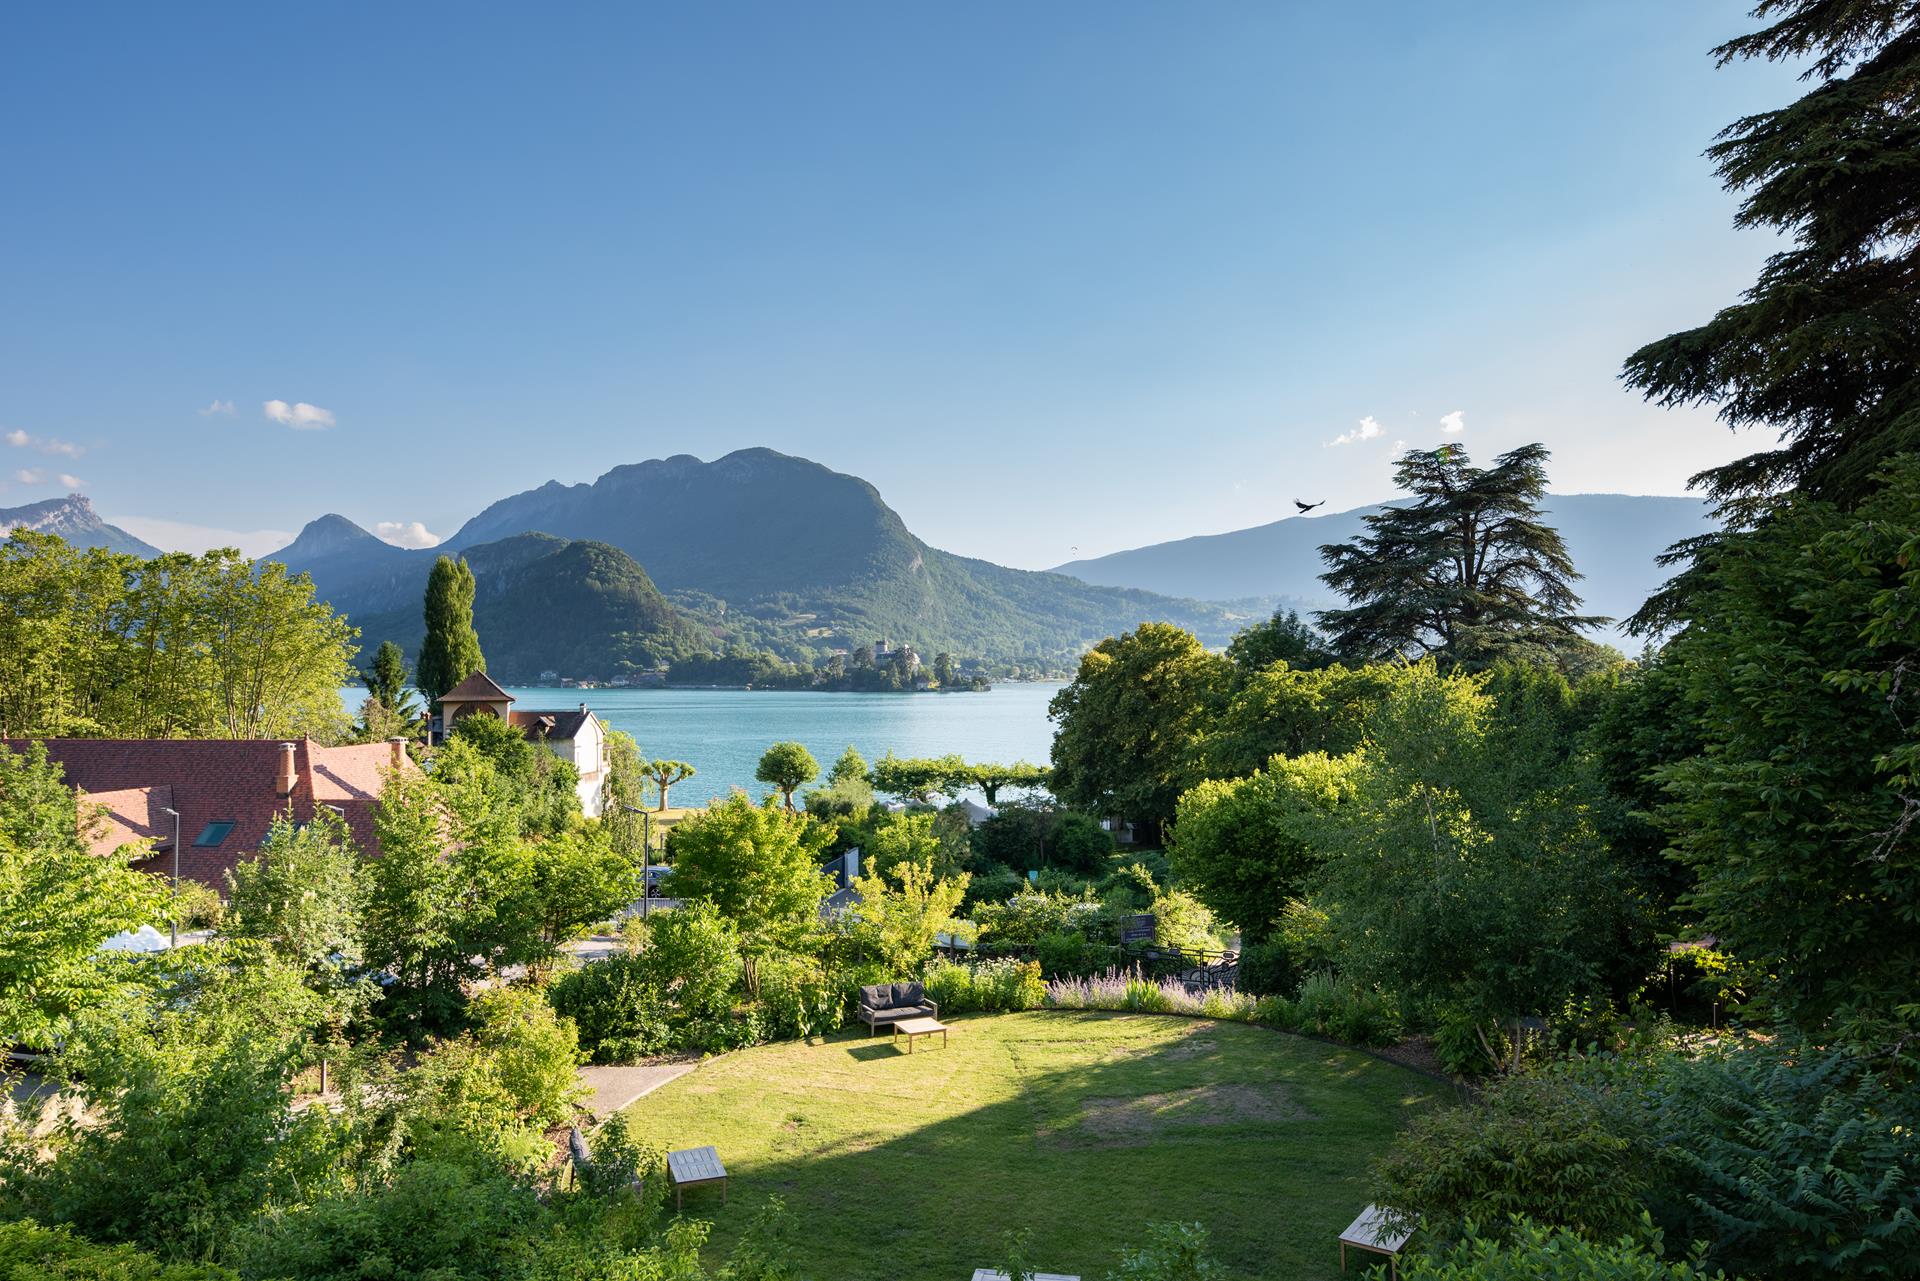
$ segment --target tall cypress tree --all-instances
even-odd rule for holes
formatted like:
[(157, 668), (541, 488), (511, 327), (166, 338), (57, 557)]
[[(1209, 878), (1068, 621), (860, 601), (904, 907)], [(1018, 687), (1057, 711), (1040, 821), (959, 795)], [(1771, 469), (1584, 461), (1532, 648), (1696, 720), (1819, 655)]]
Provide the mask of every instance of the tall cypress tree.
[(472, 609), (475, 596), (475, 577), (463, 558), (457, 561), (444, 555), (437, 558), (426, 587), (424, 609), (426, 632), (416, 669), (416, 685), (432, 704), (472, 673), (485, 670), (485, 661), (473, 623)]
[(1416, 501), (1365, 516), (1368, 532), (1354, 541), (1320, 548), (1329, 568), (1321, 579), (1347, 599), (1350, 606), (1316, 615), (1339, 657), (1357, 662), (1395, 655), (1436, 655), (1444, 661), (1478, 667), (1526, 654), (1546, 658), (1567, 650), (1590, 651), (1593, 646), (1576, 629), (1609, 621), (1574, 613), (1582, 601), (1571, 585), (1579, 577), (1558, 531), (1540, 520), (1549, 452), (1537, 442), (1500, 455), (1491, 468), (1473, 468), (1465, 451), (1456, 446), (1408, 451), (1397, 463), (1396, 480)]

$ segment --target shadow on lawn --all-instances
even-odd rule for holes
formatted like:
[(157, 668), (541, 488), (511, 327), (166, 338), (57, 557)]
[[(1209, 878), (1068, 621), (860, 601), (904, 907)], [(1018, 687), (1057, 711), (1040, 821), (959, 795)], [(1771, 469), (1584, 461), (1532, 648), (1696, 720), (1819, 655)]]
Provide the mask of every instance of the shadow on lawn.
[[(1098, 1279), (1154, 1220), (1198, 1221), (1209, 1228), (1216, 1256), (1234, 1280), (1337, 1276), (1336, 1235), (1366, 1201), (1365, 1169), (1407, 1118), (1439, 1096), (1433, 1083), (1393, 1065), (1303, 1039), (1232, 1024), (1191, 1023), (1189, 1031), (1058, 1070), (1047, 1062), (1113, 1038), (1113, 1013), (1048, 1013), (993, 1041), (968, 1044), (970, 1018), (955, 1018), (950, 1053), (908, 1056), (856, 1033), (819, 1042), (820, 1069), (758, 1083), (802, 1111), (853, 1111), (852, 1132), (814, 1142), (774, 1142), (736, 1164), (738, 1202), (779, 1192), (803, 1225), (800, 1275), (820, 1281), (967, 1278), (975, 1266), (998, 1264), (1009, 1229), (1032, 1229), (1027, 1257), (1042, 1267)], [(926, 1107), (970, 1097), (968, 1073), (1012, 1072), (1021, 1085), (1014, 1094), (913, 1126)], [(716, 1216), (716, 1242), (730, 1243), (747, 1209)], [(1164, 1019), (1132, 1015), (1164, 1030)]]

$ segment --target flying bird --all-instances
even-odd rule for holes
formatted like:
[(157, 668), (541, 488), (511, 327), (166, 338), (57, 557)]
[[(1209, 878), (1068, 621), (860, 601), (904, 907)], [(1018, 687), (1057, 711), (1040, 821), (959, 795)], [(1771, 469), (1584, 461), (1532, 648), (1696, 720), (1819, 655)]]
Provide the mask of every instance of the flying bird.
[(1300, 514), (1304, 514), (1313, 510), (1320, 506), (1324, 505), (1326, 500), (1321, 500), (1318, 502), (1309, 504), (1298, 500), (1293, 500)]

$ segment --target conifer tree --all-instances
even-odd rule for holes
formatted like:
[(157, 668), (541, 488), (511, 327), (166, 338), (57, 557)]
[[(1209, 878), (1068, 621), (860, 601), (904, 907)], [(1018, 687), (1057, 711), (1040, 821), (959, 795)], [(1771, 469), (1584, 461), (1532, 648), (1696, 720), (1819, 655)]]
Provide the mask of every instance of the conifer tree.
[(416, 669), (416, 684), (431, 705), (473, 672), (485, 672), (485, 660), (473, 625), (474, 575), (464, 559), (437, 558), (426, 587), (424, 610), (426, 632)]
[(1502, 454), (1490, 468), (1475, 468), (1459, 446), (1409, 451), (1398, 461), (1396, 479), (1416, 500), (1363, 517), (1369, 531), (1354, 541), (1320, 548), (1329, 568), (1321, 579), (1349, 600), (1348, 607), (1317, 614), (1336, 654), (1347, 660), (1369, 661), (1397, 654), (1413, 657), (1433, 655), (1449, 663), (1478, 668), (1527, 651), (1543, 654), (1591, 646), (1576, 629), (1609, 621), (1575, 613), (1581, 602), (1572, 585), (1579, 577), (1558, 531), (1540, 519), (1549, 452), (1537, 442)]
[[(1715, 49), (1719, 64), (1748, 59), (1812, 58), (1804, 77), (1815, 86), (1794, 103), (1735, 121), (1708, 151), (1727, 190), (1745, 193), (1735, 225), (1775, 231), (1791, 243), (1771, 257), (1746, 295), (1699, 326), (1650, 343), (1627, 359), (1624, 380), (1663, 406), (1714, 405), (1727, 426), (1778, 435), (1778, 445), (1694, 476), (1735, 530), (1764, 520), (1775, 496), (1793, 489), (1852, 508), (1877, 489), (1876, 473), (1891, 456), (1920, 448), (1920, 94), (1920, 9), (1908, 0), (1764, 0), (1753, 12), (1769, 25)], [(1637, 630), (1662, 630), (1684, 621), (1685, 603), (1704, 588), (1683, 573), (1632, 620)], [(1688, 566), (1710, 559), (1720, 536), (1708, 535), (1677, 545), (1668, 562)]]

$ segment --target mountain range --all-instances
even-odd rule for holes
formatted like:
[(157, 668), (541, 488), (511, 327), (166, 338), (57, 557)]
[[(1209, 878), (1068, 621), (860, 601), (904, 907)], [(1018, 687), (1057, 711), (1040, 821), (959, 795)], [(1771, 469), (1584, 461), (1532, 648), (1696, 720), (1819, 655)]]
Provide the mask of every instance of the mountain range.
[(107, 523), (98, 515), (87, 497), (76, 493), (63, 498), (46, 500), (13, 508), (0, 508), (0, 538), (18, 527), (58, 535), (71, 546), (81, 549), (98, 548), (150, 558), (161, 554), (160, 550), (115, 525)]
[[(505, 679), (527, 679), (528, 668), (566, 670), (564, 647), (587, 620), (549, 607), (510, 650), (500, 643), (513, 611), (487, 605), (537, 581), (558, 592), (557, 572), (580, 576), (575, 586), (611, 609), (613, 603), (584, 583), (623, 580), (622, 606), (596, 623), (648, 638), (643, 649), (762, 649), (803, 662), (884, 640), (986, 661), (1001, 670), (1061, 671), (1092, 642), (1151, 619), (1177, 622), (1218, 645), (1248, 619), (1229, 607), (1128, 588), (1093, 584), (1065, 575), (1013, 569), (932, 548), (916, 537), (867, 481), (766, 449), (745, 449), (707, 463), (685, 455), (616, 467), (590, 484), (548, 484), (497, 501), (469, 520), (441, 546), (424, 550), (394, 548), (337, 514), (316, 518), (287, 547), (266, 557), (312, 576), (320, 595), (362, 628), (364, 644), (392, 638), (411, 649), (421, 636), (420, 603), (427, 572), (441, 554), (464, 554), (477, 575), (476, 626), (491, 663)], [(522, 535), (548, 535), (543, 555), (565, 557), (532, 571)], [(654, 584), (671, 612), (649, 611)]]
[[(1348, 541), (1365, 532), (1364, 517), (1382, 508), (1371, 506), (1322, 515), (1291, 517), (1257, 527), (1166, 542), (1059, 565), (1052, 571), (1098, 584), (1160, 592), (1175, 590), (1186, 596), (1218, 601), (1277, 602), (1307, 611), (1341, 604), (1320, 582), (1322, 545)], [(1585, 600), (1584, 611), (1617, 619), (1631, 616), (1666, 576), (1655, 558), (1672, 543), (1714, 527), (1707, 503), (1697, 498), (1608, 494), (1550, 495), (1544, 506), (1546, 522), (1559, 529), (1582, 580), (1576, 585)], [(1631, 645), (1618, 626), (1601, 629), (1595, 638), (1618, 644)]]
[[(443, 553), (465, 556), (476, 575), (475, 622), (494, 673), (509, 681), (531, 681), (547, 670), (603, 677), (706, 656), (769, 654), (810, 667), (829, 653), (887, 640), (982, 662), (998, 672), (1033, 675), (1066, 671), (1086, 646), (1151, 619), (1180, 623), (1216, 647), (1247, 622), (1280, 606), (1307, 611), (1337, 604), (1320, 582), (1320, 546), (1358, 536), (1372, 506), (1146, 546), (1035, 573), (951, 554), (918, 540), (870, 483), (808, 460), (749, 448), (706, 463), (686, 455), (615, 467), (590, 484), (549, 483), (493, 502), (438, 547), (421, 550), (394, 547), (338, 514), (317, 517), (286, 547), (265, 557), (312, 576), (319, 594), (361, 629), (364, 647), (392, 638), (412, 652), (422, 638), (421, 599), (431, 565)], [(1712, 526), (1705, 504), (1694, 498), (1578, 494), (1551, 496), (1546, 519), (1560, 529), (1581, 574), (1587, 611), (1623, 619), (1665, 577), (1654, 558), (1668, 545)], [(58, 534), (73, 544), (153, 556), (158, 550), (100, 518), (84, 496), (0, 510), (0, 530), (17, 525)], [(1598, 638), (1625, 643), (1616, 628)]]

